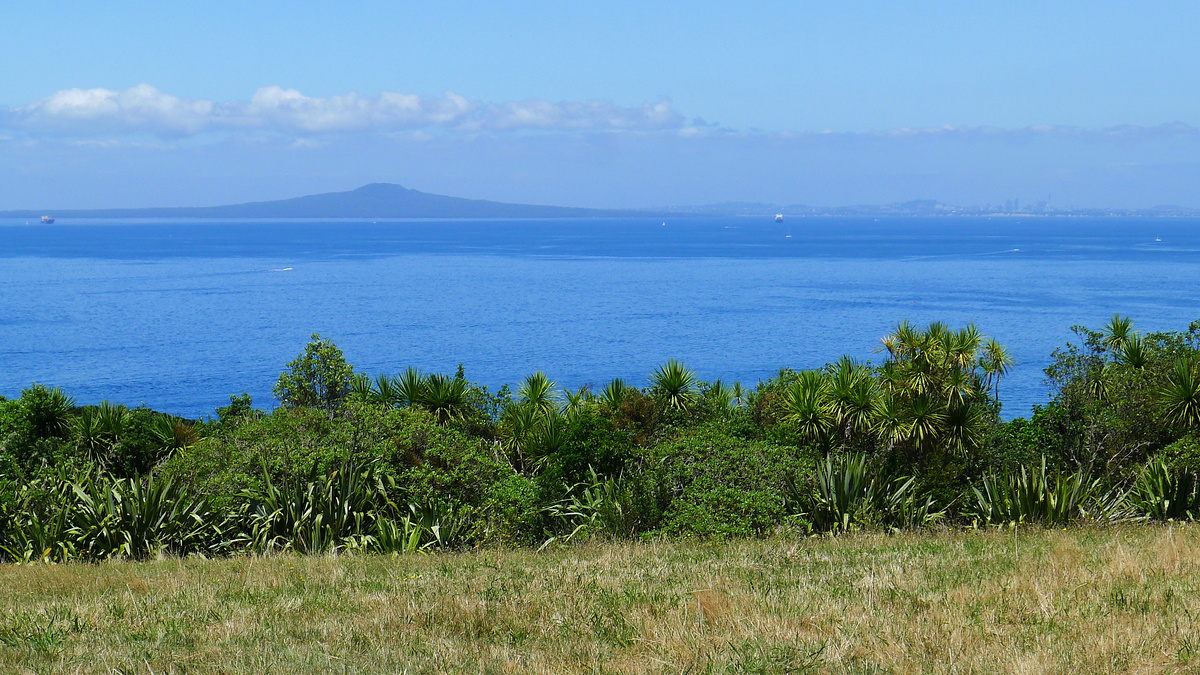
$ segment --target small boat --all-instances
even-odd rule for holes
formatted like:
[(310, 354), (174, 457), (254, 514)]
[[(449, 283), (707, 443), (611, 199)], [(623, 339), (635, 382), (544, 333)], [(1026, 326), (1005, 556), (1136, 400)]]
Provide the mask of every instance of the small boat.
[(776, 223), (777, 222), (782, 222), (783, 220), (783, 215), (781, 214), (775, 214), (774, 218)]
[(47, 215), (42, 215), (40, 221), (44, 224), (53, 224), (56, 220), (52, 217)]

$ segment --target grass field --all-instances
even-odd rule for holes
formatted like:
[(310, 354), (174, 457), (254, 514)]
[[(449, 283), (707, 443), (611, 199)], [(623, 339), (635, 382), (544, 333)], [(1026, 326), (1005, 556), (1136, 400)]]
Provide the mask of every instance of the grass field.
[(542, 552), (493, 550), (444, 555), (239, 558), (0, 567), (0, 672), (207, 673), (378, 672), (657, 672), (666, 673), (903, 672), (1180, 672), (1200, 665), (1200, 527), (1194, 526), (1129, 526), (1060, 530), (946, 531), (906, 535), (864, 534), (821, 539), (593, 544)]

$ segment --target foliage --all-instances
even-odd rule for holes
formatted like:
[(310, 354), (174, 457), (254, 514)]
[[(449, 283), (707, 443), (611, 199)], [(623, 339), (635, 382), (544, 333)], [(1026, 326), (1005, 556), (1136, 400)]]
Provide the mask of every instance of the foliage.
[(937, 321), (922, 330), (903, 322), (882, 342), (890, 358), (881, 368), (883, 398), (876, 427), (883, 442), (906, 449), (914, 461), (923, 462), (933, 453), (967, 454), (978, 449), (995, 414), (991, 406), (981, 365), (989, 357), (982, 350), (984, 338), (972, 323), (955, 332)]
[(50, 388), (40, 384), (36, 384), (22, 391), (20, 401), (25, 410), (31, 430), (35, 437), (40, 439), (65, 437), (69, 431), (71, 412), (75, 405), (74, 399), (68, 396), (58, 387)]
[(793, 427), (801, 440), (818, 442), (826, 440), (836, 421), (834, 409), (830, 402), (829, 382), (820, 371), (803, 371), (785, 391), (783, 395), (783, 407), (786, 412), (783, 419)]
[(1054, 475), (1048, 474), (1044, 457), (1039, 470), (1029, 471), (1023, 466), (1019, 473), (999, 477), (992, 475), (984, 476), (979, 485), (971, 488), (972, 503), (968, 508), (970, 514), (980, 523), (993, 525), (1026, 524), (1061, 525), (1078, 519), (1115, 520), (1125, 517), (1125, 495), (1116, 489), (1103, 491), (1100, 479), (1091, 479), (1087, 472), (1082, 470)]
[(970, 325), (954, 330), (938, 322), (921, 329), (902, 322), (883, 341), (884, 360), (878, 366), (844, 357), (822, 367), (797, 372), (787, 368), (753, 387), (703, 381), (675, 359), (658, 367), (645, 391), (616, 378), (594, 392), (588, 383), (564, 391), (540, 371), (525, 377), (514, 396), (506, 385), (493, 394), (463, 375), (426, 374), (410, 367), (396, 375), (356, 376), (334, 345), (316, 334), (276, 387), (283, 405), (269, 413), (254, 409), (249, 395), (232, 396), (214, 420), (196, 421), (107, 401), (79, 407), (61, 390), (33, 384), (13, 400), (0, 400), (0, 556), (16, 560), (62, 560), (287, 550), (310, 553), (361, 550), (397, 553), (485, 544), (549, 545), (593, 538), (763, 536), (781, 527), (820, 532), (915, 529), (941, 522), (990, 525), (1194, 519), (1200, 511), (1197, 483), (1200, 466), (1200, 321), (1184, 332), (1140, 334), (1128, 318), (1117, 316), (1100, 332), (1076, 326), (1077, 339), (1056, 351), (1046, 372), (1051, 398), (1027, 419), (1000, 421), (999, 384), (1013, 366), (1005, 348)]
[(844, 531), (850, 529), (852, 524), (864, 521), (875, 500), (875, 483), (868, 468), (866, 458), (861, 455), (852, 455), (835, 462), (832, 457), (827, 457), (817, 465), (813, 504), (809, 514), (814, 526), (822, 530)]
[(431, 413), (441, 423), (463, 419), (467, 409), (467, 387), (464, 379), (436, 374), (431, 374), (424, 379), (424, 385), (421, 390), (417, 401), (418, 405)]
[(627, 463), (636, 456), (636, 448), (631, 433), (616, 428), (612, 421), (593, 408), (586, 408), (569, 418), (557, 417), (561, 428), (561, 440), (557, 440), (553, 451), (544, 451), (545, 460), (539, 480), (545, 486), (573, 485), (587, 482), (592, 472), (607, 477), (619, 476), (624, 473)]
[(1169, 423), (1190, 431), (1200, 430), (1200, 361), (1193, 356), (1186, 358), (1177, 358), (1165, 377), (1165, 383), (1159, 393), (1164, 418)]
[(620, 378), (615, 378), (601, 390), (600, 400), (609, 407), (609, 409), (614, 411), (620, 408), (625, 398), (625, 394), (629, 390), (629, 386)]
[(252, 405), (252, 397), (244, 391), (241, 395), (230, 395), (230, 405), (216, 408), (218, 416), (218, 423), (224, 425), (236, 424), (249, 419), (257, 419), (263, 416), (262, 411), (255, 410)]
[(611, 477), (602, 477), (589, 468), (588, 480), (569, 487), (564, 497), (545, 508), (548, 524), (546, 532), (549, 536), (542, 544), (542, 549), (555, 542), (564, 543), (593, 536), (626, 537), (633, 534), (636, 528), (636, 520), (632, 513), (632, 495), (628, 485)]
[(545, 374), (539, 371), (526, 377), (517, 392), (518, 400), (521, 405), (530, 408), (537, 414), (545, 415), (558, 409), (557, 395), (554, 388), (556, 384), (547, 378)]
[(651, 501), (640, 505), (636, 514), (643, 528), (660, 528), (666, 533), (711, 536), (744, 536), (765, 534), (780, 523), (786, 511), (785, 505), (794, 499), (787, 477), (807, 474), (806, 462), (796, 457), (790, 449), (768, 443), (731, 437), (711, 427), (689, 430), (651, 449), (639, 468), (640, 475), (634, 479), (642, 498)]
[[(159, 554), (218, 553), (224, 550), (226, 519), (212, 511), (208, 503), (177, 482), (149, 477), (142, 479), (119, 479), (103, 473), (85, 475), (76, 480), (61, 471), (43, 478), (40, 485), (27, 490), (3, 545), (3, 552), (9, 559), (62, 561), (77, 558), (95, 560), (109, 558), (144, 558)], [(39, 488), (49, 496), (48, 502), (38, 503)]]
[(920, 494), (914, 477), (908, 476), (889, 480), (871, 466), (868, 457), (857, 452), (835, 458), (831, 455), (817, 463), (812, 489), (806, 494), (803, 488), (794, 485), (793, 492), (799, 495), (810, 525), (818, 531), (840, 532), (876, 524), (896, 529), (914, 529), (927, 526), (945, 517), (945, 512), (936, 508), (931, 494)]
[(1146, 464), (1139, 476), (1131, 496), (1134, 507), (1150, 519), (1162, 521), (1170, 520), (1193, 519), (1200, 510), (1200, 495), (1196, 472), (1173, 468), (1159, 457)]
[(394, 528), (380, 527), (378, 523), (396, 515), (394, 506), (387, 501), (383, 483), (371, 468), (361, 469), (347, 462), (323, 476), (314, 468), (305, 479), (289, 481), (277, 486), (265, 469), (262, 488), (246, 492), (246, 512), (241, 519), (245, 524), (244, 536), (250, 549), (257, 552), (287, 550), (305, 553), (321, 553), (332, 550), (370, 547), (375, 541), (371, 534), (381, 528), (388, 543), (404, 547), (409, 538), (398, 534)]
[(696, 375), (680, 362), (674, 359), (670, 359), (656, 370), (651, 379), (653, 389), (666, 407), (681, 410), (686, 410), (695, 402), (696, 396), (694, 389), (697, 383)]
[(415, 406), (423, 400), (423, 394), (425, 387), (425, 378), (417, 368), (410, 366), (394, 380), (392, 385), (395, 391), (395, 400), (397, 404), (409, 407)]
[(273, 390), (274, 396), (286, 407), (319, 407), (332, 414), (349, 393), (354, 370), (346, 361), (340, 349), (332, 342), (314, 332), (303, 353), (287, 364), (288, 370), (281, 374)]
[(1200, 341), (1200, 322), (1193, 322), (1186, 333), (1163, 332), (1143, 335), (1134, 330), (1132, 320), (1115, 315), (1102, 332), (1079, 326), (1073, 328), (1079, 340), (1053, 352), (1053, 361), (1046, 371), (1053, 398), (1047, 409), (1054, 413), (1045, 420), (1058, 443), (1044, 449), (1050, 457), (1061, 457), (1061, 462), (1079, 467), (1092, 466), (1112, 481), (1126, 483), (1136, 479), (1140, 465), (1193, 428), (1196, 387), (1196, 363)]

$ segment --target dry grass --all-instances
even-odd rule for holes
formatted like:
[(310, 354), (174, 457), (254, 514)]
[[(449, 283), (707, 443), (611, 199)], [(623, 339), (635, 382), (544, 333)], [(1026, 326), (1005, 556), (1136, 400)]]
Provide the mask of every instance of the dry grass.
[(1192, 619), (1200, 614), (1200, 526), (1128, 526), (1060, 531), (973, 531), (710, 543), (597, 544), (554, 551), (483, 551), (449, 555), (242, 558), (0, 568), (0, 672), (239, 673), (352, 672), (903, 672), (1150, 672), (1191, 670), (1200, 658), (1200, 634)]

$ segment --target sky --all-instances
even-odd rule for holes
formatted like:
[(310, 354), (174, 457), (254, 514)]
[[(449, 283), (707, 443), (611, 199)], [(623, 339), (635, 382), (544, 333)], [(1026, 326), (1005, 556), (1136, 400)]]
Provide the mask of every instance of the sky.
[(6, 3), (0, 34), (0, 208), (204, 205), (287, 197), (385, 182), (456, 196), (583, 206), (634, 207), (748, 201), (825, 206), (930, 199), (962, 205), (1049, 199), (1059, 206), (1200, 206), (1200, 17), (1195, 2), (702, 2), (512, 3), (260, 2), (156, 3)]

